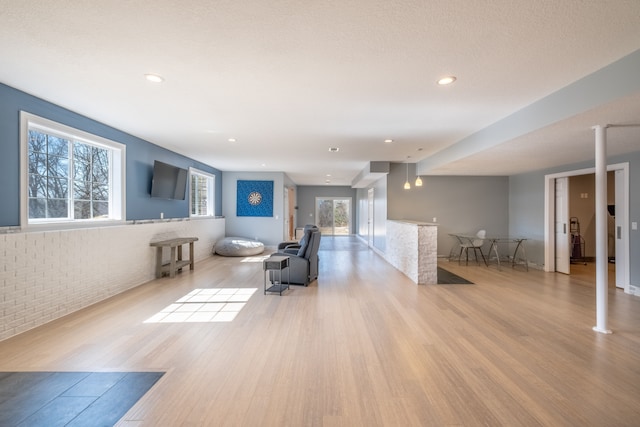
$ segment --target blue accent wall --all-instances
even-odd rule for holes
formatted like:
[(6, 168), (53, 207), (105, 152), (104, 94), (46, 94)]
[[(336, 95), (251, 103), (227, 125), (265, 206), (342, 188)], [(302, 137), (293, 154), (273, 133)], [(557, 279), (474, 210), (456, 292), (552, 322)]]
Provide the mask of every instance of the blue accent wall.
[(0, 226), (20, 226), (20, 139), (20, 110), (126, 145), (126, 220), (158, 219), (162, 211), (165, 218), (189, 218), (188, 196), (185, 200), (169, 200), (150, 198), (150, 191), (154, 159), (184, 168), (193, 167), (212, 174), (216, 176), (215, 203), (216, 215), (222, 215), (222, 173), (215, 168), (176, 153), (41, 99), (0, 83), (0, 201)]

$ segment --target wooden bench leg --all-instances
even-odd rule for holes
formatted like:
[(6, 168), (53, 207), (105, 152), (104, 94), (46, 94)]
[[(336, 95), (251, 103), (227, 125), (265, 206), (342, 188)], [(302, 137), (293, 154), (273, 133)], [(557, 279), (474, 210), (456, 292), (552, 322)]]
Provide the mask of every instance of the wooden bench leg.
[(161, 278), (162, 276), (162, 260), (163, 248), (159, 245), (156, 249), (156, 278)]
[(175, 277), (176, 269), (176, 247), (172, 245), (171, 250), (170, 270), (170, 277), (173, 278)]
[(190, 242), (189, 245), (189, 253), (190, 259), (189, 257), (190, 263), (190, 270), (194, 270), (194, 242)]

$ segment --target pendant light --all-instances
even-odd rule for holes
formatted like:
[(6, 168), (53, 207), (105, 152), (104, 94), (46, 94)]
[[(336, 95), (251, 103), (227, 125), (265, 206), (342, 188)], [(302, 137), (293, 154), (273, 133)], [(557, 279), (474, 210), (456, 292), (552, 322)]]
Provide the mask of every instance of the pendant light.
[(404, 189), (407, 190), (409, 190), (411, 187), (410, 183), (408, 179), (408, 161), (406, 164), (406, 181), (404, 185)]
[(418, 175), (416, 178), (415, 182), (415, 186), (417, 187), (421, 187), (423, 184), (421, 177)]

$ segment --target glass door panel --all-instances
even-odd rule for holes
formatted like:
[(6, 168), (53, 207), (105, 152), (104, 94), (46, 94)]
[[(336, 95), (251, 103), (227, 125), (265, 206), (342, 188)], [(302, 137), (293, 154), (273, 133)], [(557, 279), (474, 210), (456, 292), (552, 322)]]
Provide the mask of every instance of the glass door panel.
[(316, 222), (322, 234), (327, 235), (350, 235), (351, 213), (351, 199), (325, 198), (316, 198)]

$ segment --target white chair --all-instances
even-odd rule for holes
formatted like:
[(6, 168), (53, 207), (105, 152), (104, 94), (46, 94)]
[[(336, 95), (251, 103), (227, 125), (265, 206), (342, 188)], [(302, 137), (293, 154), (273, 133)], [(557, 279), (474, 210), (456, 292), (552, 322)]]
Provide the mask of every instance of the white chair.
[(460, 253), (459, 258), (459, 264), (461, 261), (463, 252), (465, 253), (466, 265), (468, 265), (468, 253), (471, 248), (474, 252), (475, 257), (479, 266), (479, 259), (477, 255), (479, 251), (485, 265), (489, 266), (481, 249), (484, 243), (484, 240), (486, 236), (486, 230), (483, 229), (478, 231), (475, 238), (469, 238), (465, 241), (461, 243)]

